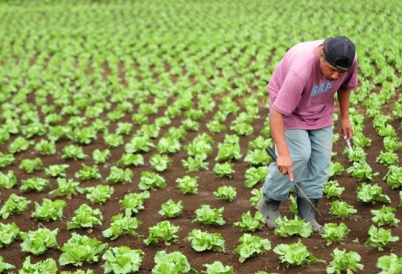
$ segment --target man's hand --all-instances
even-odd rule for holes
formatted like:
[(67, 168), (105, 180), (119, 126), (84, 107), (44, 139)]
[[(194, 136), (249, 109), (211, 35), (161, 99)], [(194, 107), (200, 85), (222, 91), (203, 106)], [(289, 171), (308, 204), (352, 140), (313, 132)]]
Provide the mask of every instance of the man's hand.
[(279, 155), (276, 162), (277, 164), (277, 166), (280, 172), (284, 175), (288, 174), (290, 181), (293, 181), (292, 161), (292, 159), (289, 154), (285, 155)]
[(339, 130), (340, 136), (342, 136), (344, 139), (351, 138), (353, 134), (353, 129), (352, 127), (349, 119), (342, 119), (341, 121), (341, 125)]

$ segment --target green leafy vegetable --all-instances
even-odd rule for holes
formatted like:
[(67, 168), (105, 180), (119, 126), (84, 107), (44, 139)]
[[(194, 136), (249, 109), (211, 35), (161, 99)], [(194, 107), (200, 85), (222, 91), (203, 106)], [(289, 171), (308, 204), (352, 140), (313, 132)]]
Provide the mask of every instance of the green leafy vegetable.
[(242, 263), (248, 258), (261, 254), (271, 249), (271, 242), (267, 239), (263, 239), (258, 236), (249, 234), (244, 232), (243, 237), (242, 235), (238, 241), (242, 243), (236, 247), (233, 251), (234, 254), (236, 254), (240, 255), (239, 261)]
[(192, 248), (196, 251), (199, 252), (210, 250), (220, 252), (225, 252), (225, 241), (221, 234), (219, 233), (214, 233), (202, 232), (201, 230), (197, 229), (193, 229), (189, 234), (188, 239), (191, 243)]
[(195, 211), (197, 217), (192, 222), (192, 223), (199, 222), (203, 224), (223, 225), (226, 223), (223, 218), (222, 215), (224, 211), (224, 208), (212, 208), (208, 205), (203, 204), (205, 205), (201, 205), (201, 207)]
[(93, 228), (94, 225), (102, 225), (103, 216), (101, 211), (97, 208), (96, 209), (92, 209), (89, 205), (85, 204), (82, 204), (78, 209), (74, 211), (75, 216), (73, 217), (71, 221), (67, 222), (67, 228), (68, 230), (72, 229), (81, 228)]
[(107, 249), (108, 245), (107, 243), (102, 244), (100, 241), (95, 238), (90, 238), (87, 236), (78, 234), (73, 232), (70, 239), (61, 247), (62, 253), (59, 258), (59, 264), (62, 265), (72, 264), (75, 266), (81, 266), (85, 262), (93, 263), (97, 263), (99, 259), (99, 253), (103, 252)]
[(134, 236), (138, 234), (134, 231), (143, 223), (140, 221), (136, 219), (138, 218), (128, 216), (124, 216), (120, 213), (112, 217), (111, 220), (112, 222), (109, 228), (103, 231), (102, 234), (104, 237), (109, 238), (112, 240), (118, 239), (117, 238), (122, 235), (127, 235), (129, 234)]
[(301, 265), (309, 264), (312, 262), (325, 262), (325, 260), (320, 260), (316, 258), (313, 254), (308, 251), (306, 246), (302, 243), (300, 238), (297, 243), (289, 244), (291, 245), (285, 244), (280, 244), (276, 246), (273, 250), (276, 254), (280, 255), (280, 259), (283, 264), (288, 265), (302, 266)]
[(50, 248), (55, 247), (59, 248), (56, 237), (60, 230), (61, 229), (55, 228), (57, 229), (52, 230), (45, 228), (40, 228), (35, 231), (21, 232), (20, 235), (23, 241), (21, 244), (22, 251), (29, 252), (35, 255), (39, 255), (44, 254), (46, 250)]
[(107, 250), (102, 257), (103, 260), (105, 260), (105, 264), (101, 266), (104, 270), (104, 273), (133, 273), (139, 271), (143, 259), (144, 253), (142, 250), (133, 250), (126, 246), (121, 246), (119, 247), (114, 247)]
[(358, 263), (361, 259), (361, 257), (358, 253), (353, 251), (347, 252), (344, 250), (342, 251), (337, 248), (336, 247), (331, 255), (333, 258), (326, 270), (327, 270), (327, 273), (331, 274), (336, 273), (340, 273), (344, 271), (346, 271), (346, 273), (353, 273), (364, 269), (364, 266), (362, 264)]
[(180, 230), (180, 227), (173, 224), (168, 221), (161, 221), (156, 224), (156, 225), (152, 227), (148, 227), (149, 232), (150, 234), (148, 238), (143, 241), (147, 245), (154, 243), (164, 242), (166, 244), (164, 245), (169, 245), (173, 242), (177, 242), (179, 237), (175, 234)]

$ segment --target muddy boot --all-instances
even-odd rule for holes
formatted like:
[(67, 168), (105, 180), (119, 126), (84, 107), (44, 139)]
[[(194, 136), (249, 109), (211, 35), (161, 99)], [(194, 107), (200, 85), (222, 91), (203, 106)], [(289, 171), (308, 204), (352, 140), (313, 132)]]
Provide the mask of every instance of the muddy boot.
[[(297, 198), (297, 204), (299, 217), (305, 221), (311, 223), (313, 232), (318, 233), (322, 233), (323, 229), (321, 225), (316, 222), (315, 217), (315, 211), (306, 198), (298, 197)], [(317, 206), (319, 199), (310, 199), (310, 200), (315, 207), (317, 207)]]
[(258, 203), (256, 207), (259, 211), (266, 219), (266, 223), (269, 227), (273, 228), (277, 228), (278, 227), (275, 223), (275, 221), (278, 217), (282, 218), (279, 211), (279, 206), (281, 202), (281, 201), (274, 200), (269, 198), (264, 194), (263, 195), (263, 196), (259, 202)]

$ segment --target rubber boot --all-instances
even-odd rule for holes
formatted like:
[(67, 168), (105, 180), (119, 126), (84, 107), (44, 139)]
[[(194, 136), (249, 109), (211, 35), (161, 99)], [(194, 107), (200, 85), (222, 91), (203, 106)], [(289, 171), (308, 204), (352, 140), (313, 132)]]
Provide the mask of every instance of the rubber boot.
[(263, 195), (263, 196), (256, 206), (260, 213), (266, 218), (266, 222), (267, 226), (272, 228), (276, 228), (278, 227), (275, 223), (275, 221), (278, 217), (282, 219), (282, 218), (279, 211), (279, 206), (281, 202), (281, 201), (274, 200), (269, 198), (264, 194)]
[[(317, 223), (316, 219), (315, 218), (315, 211), (313, 207), (311, 205), (306, 198), (301, 197), (297, 197), (297, 204), (299, 217), (305, 221), (311, 223), (313, 232), (318, 233), (322, 233), (323, 229), (321, 225)], [(319, 199), (310, 199), (310, 200), (315, 207), (317, 207)]]

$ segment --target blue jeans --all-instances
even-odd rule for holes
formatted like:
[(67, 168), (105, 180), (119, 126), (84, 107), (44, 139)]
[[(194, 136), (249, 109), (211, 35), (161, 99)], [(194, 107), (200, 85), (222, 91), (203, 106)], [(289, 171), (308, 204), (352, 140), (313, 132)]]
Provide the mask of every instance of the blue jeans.
[[(328, 180), (329, 165), (330, 165), (333, 140), (332, 140), (333, 132), (332, 125), (324, 128), (315, 130), (285, 130), (285, 137), (293, 163), (292, 169), (295, 181), (305, 193), (308, 198), (313, 199), (318, 199), (322, 198), (324, 185)], [(263, 191), (267, 197), (278, 201), (282, 201), (286, 200), (292, 187), (294, 187), (294, 183), (290, 181), (288, 176), (280, 173), (275, 162), (269, 165), (269, 173), (263, 186)], [(296, 192), (299, 197), (303, 197), (301, 193), (297, 193), (297, 187)]]

